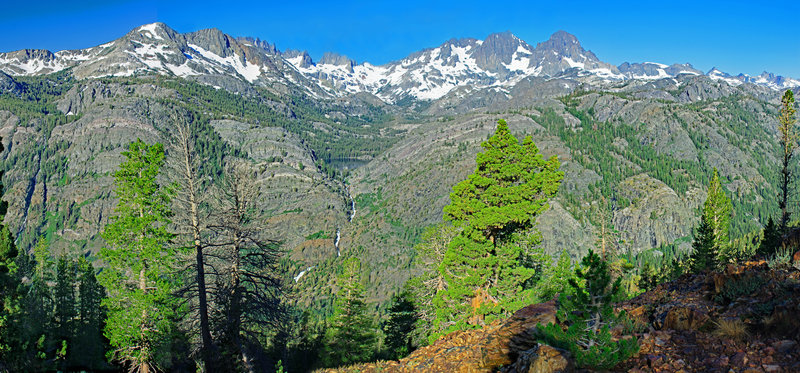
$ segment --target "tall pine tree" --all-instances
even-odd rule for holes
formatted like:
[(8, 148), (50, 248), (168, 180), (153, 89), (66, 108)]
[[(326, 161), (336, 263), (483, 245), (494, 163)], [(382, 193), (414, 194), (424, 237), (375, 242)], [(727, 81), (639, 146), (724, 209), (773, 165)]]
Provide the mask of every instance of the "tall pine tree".
[(337, 281), (340, 288), (336, 296), (335, 311), (330, 323), (330, 327), (326, 334), (325, 356), (327, 365), (334, 366), (350, 364), (367, 361), (373, 357), (376, 339), (375, 328), (372, 318), (367, 314), (367, 305), (364, 300), (363, 289), (360, 279), (360, 261), (356, 258), (349, 258), (343, 264), (343, 271)]
[(148, 145), (139, 139), (129, 145), (128, 150), (122, 153), (126, 159), (115, 174), (116, 192), (119, 202), (114, 215), (102, 235), (109, 247), (101, 249), (101, 256), (108, 264), (98, 279), (108, 292), (108, 297), (102, 301), (108, 312), (105, 334), (113, 349), (112, 358), (127, 365), (132, 369), (146, 373), (158, 368), (167, 368), (168, 354), (178, 303), (173, 295), (174, 283), (174, 259), (176, 255), (168, 244), (173, 235), (166, 230), (170, 223), (169, 194), (156, 180), (164, 161), (164, 150), (161, 144)]
[(778, 128), (779, 132), (779, 138), (782, 149), (782, 163), (779, 207), (782, 213), (780, 223), (781, 234), (784, 233), (788, 225), (790, 217), (790, 212), (788, 209), (788, 204), (791, 190), (791, 186), (794, 176), (791, 170), (791, 163), (800, 135), (795, 125), (795, 102), (793, 92), (788, 89), (782, 97)]
[(476, 171), (465, 180), (457, 184), (451, 194), (451, 202), (444, 210), (444, 217), (462, 231), (450, 243), (438, 270), (447, 285), (435, 297), (436, 316), (434, 328), (445, 332), (473, 327), (485, 323), (487, 315), (491, 318), (507, 316), (533, 295), (532, 289), (523, 291), (523, 285), (535, 274), (535, 270), (523, 265), (525, 250), (513, 241), (512, 236), (533, 227), (537, 216), (548, 208), (547, 200), (554, 196), (563, 178), (563, 172), (558, 171), (559, 163), (555, 156), (545, 160), (529, 135), (521, 144), (509, 131), (507, 123), (499, 119), (496, 133), (483, 143), (484, 152), (478, 154)]
[(701, 271), (709, 268), (713, 269), (725, 261), (732, 259), (729, 251), (730, 243), (729, 233), (732, 204), (725, 192), (720, 182), (718, 173), (715, 168), (708, 189), (708, 195), (703, 207), (703, 212), (700, 224), (695, 235), (695, 239), (693, 244), (694, 252), (692, 257), (694, 271)]
[(409, 354), (414, 348), (412, 341), (412, 333), (416, 322), (418, 318), (416, 308), (413, 302), (411, 295), (407, 290), (393, 296), (391, 306), (388, 314), (389, 318), (383, 328), (385, 335), (384, 343), (388, 356), (392, 359), (399, 359)]
[(60, 369), (65, 369), (72, 359), (73, 352), (78, 352), (75, 348), (75, 334), (77, 330), (75, 323), (77, 317), (76, 302), (76, 290), (77, 280), (76, 267), (73, 261), (62, 255), (57, 261), (56, 272), (56, 280), (54, 292), (55, 308), (55, 336), (59, 347), (57, 351), (58, 364)]
[(79, 296), (78, 309), (79, 316), (76, 343), (80, 347), (82, 366), (92, 369), (99, 369), (105, 367), (104, 350), (102, 335), (103, 321), (105, 317), (101, 303), (106, 291), (100, 285), (97, 280), (94, 267), (83, 257), (78, 263), (79, 283), (78, 292)]

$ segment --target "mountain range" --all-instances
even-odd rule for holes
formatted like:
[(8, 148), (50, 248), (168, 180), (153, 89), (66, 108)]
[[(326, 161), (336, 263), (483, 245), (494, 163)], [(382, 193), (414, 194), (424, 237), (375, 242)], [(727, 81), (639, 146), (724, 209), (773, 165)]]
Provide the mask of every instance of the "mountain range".
[(69, 69), (79, 78), (126, 77), (155, 73), (193, 79), (209, 85), (238, 91), (246, 89), (232, 79), (262, 86), (298, 86), (315, 97), (338, 97), (349, 94), (370, 93), (391, 104), (408, 97), (420, 100), (437, 100), (449, 94), (457, 94), (458, 88), (483, 89), (489, 88), (504, 92), (526, 78), (532, 77), (573, 79), (589, 84), (608, 87), (630, 80), (649, 81), (676, 78), (682, 75), (706, 76), (734, 86), (747, 83), (764, 86), (777, 90), (800, 86), (800, 80), (779, 76), (766, 72), (754, 77), (743, 74), (731, 75), (714, 68), (704, 74), (690, 64), (626, 63), (617, 66), (601, 61), (593, 52), (584, 49), (575, 36), (563, 31), (556, 32), (548, 40), (533, 46), (509, 32), (491, 34), (483, 40), (468, 38), (450, 40), (439, 46), (415, 52), (403, 59), (382, 65), (360, 63), (335, 53), (327, 53), (315, 63), (306, 51), (287, 50), (282, 52), (274, 45), (255, 38), (229, 36), (214, 28), (181, 34), (161, 22), (138, 27), (119, 39), (92, 48), (54, 52), (28, 49), (0, 54), (0, 70), (10, 75), (41, 75)]
[(577, 259), (595, 244), (599, 224), (612, 225), (621, 251), (631, 254), (689, 248), (710, 175), (716, 168), (734, 204), (732, 236), (742, 243), (777, 212), (778, 153), (777, 118), (782, 90), (800, 88), (800, 81), (765, 73), (757, 77), (725, 74), (714, 68), (705, 74), (688, 64), (626, 63), (616, 66), (602, 61), (563, 30), (535, 47), (508, 32), (489, 35), (485, 40), (455, 39), (378, 67), (329, 52), (316, 62), (304, 51), (284, 50), (256, 38), (236, 38), (214, 29), (181, 34), (160, 23), (139, 26), (121, 38), (96, 47), (69, 51), (23, 50), (0, 54), (0, 134), (5, 151), (0, 153), (8, 212), (4, 218), (22, 248), (30, 250), (44, 237), (55, 252), (74, 251), (90, 256), (104, 245), (100, 233), (114, 211), (113, 173), (121, 163), (124, 146), (137, 139), (168, 144), (176, 116), (195, 123), (206, 177), (218, 179), (226, 162), (239, 158), (251, 166), (260, 190), (257, 213), (263, 229), (289, 253), (284, 268), (288, 281), (301, 288), (299, 301), (316, 308), (326, 307), (341, 257), (359, 256), (371, 300), (384, 301), (413, 274), (413, 248), (428, 227), (442, 222), (442, 212), (453, 186), (473, 172), (481, 143), (495, 131), (497, 119), (506, 118), (514, 136), (530, 135), (545, 156), (557, 155), (566, 177), (549, 209), (537, 219), (543, 247), (550, 255), (565, 251)]

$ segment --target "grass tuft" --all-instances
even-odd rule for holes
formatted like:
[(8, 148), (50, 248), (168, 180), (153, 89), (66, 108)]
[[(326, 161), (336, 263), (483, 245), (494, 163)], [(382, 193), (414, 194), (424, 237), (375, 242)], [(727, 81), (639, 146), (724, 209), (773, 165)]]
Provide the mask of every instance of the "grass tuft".
[(714, 332), (714, 334), (720, 337), (727, 338), (736, 341), (741, 341), (748, 337), (749, 335), (746, 324), (742, 321), (738, 319), (728, 320), (723, 319), (715, 323), (717, 328)]

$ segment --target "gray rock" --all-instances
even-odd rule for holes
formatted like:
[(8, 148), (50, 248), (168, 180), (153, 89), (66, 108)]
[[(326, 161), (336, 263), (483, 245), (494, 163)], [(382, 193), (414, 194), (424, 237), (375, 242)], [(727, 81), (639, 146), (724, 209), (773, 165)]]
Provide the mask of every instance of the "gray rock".
[(0, 93), (7, 92), (13, 95), (18, 95), (22, 93), (22, 87), (10, 76), (1, 71), (0, 72)]
[(303, 51), (288, 49), (282, 53), (284, 58), (289, 59), (301, 56), (300, 62), (297, 67), (303, 68), (307, 68), (315, 64), (310, 56), (307, 51)]
[(341, 66), (345, 67), (347, 71), (351, 73), (353, 72), (353, 68), (356, 64), (356, 62), (350, 59), (345, 56), (335, 53), (331, 52), (325, 52), (319, 62), (321, 64), (327, 64)]

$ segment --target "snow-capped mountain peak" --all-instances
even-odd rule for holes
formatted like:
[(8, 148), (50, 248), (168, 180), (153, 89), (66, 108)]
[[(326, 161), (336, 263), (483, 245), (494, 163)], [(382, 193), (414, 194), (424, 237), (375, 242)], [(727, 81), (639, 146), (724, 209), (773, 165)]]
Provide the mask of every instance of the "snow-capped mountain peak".
[(765, 86), (776, 90), (800, 86), (800, 81), (767, 73), (754, 77), (742, 74), (734, 77), (715, 68), (704, 74), (687, 63), (668, 65), (654, 62), (626, 63), (616, 66), (601, 61), (592, 51), (586, 50), (575, 36), (564, 31), (555, 32), (550, 38), (533, 46), (508, 31), (489, 35), (483, 40), (470, 38), (452, 39), (438, 46), (412, 53), (403, 59), (382, 65), (360, 63), (336, 53), (326, 53), (316, 64), (307, 52), (293, 50), (279, 51), (276, 46), (259, 39), (243, 37), (234, 38), (215, 28), (181, 34), (162, 23), (153, 23), (137, 27), (121, 38), (99, 46), (80, 50), (51, 51), (27, 49), (0, 54), (0, 71), (12, 75), (48, 74), (69, 68), (80, 79), (108, 76), (132, 76), (150, 74), (173, 75), (239, 91), (243, 82), (270, 87), (278, 85), (299, 87), (314, 96), (336, 96), (364, 92), (371, 93), (388, 102), (394, 102), (408, 96), (425, 100), (438, 99), (456, 90), (489, 88), (505, 91), (529, 77), (554, 78), (601, 84), (629, 80), (648, 80), (671, 79), (684, 74), (701, 75), (733, 85), (748, 83)]
[(110, 76), (131, 76), (153, 74), (169, 75), (193, 79), (215, 86), (237, 86), (225, 83), (231, 79), (240, 80), (255, 84), (271, 85), (277, 83), (285, 85), (292, 84), (307, 88), (311, 95), (326, 94), (317, 85), (307, 82), (305, 77), (279, 55), (275, 47), (258, 39), (246, 38), (236, 39), (216, 29), (209, 29), (183, 34), (179, 33), (162, 23), (152, 23), (135, 28), (124, 36), (108, 43), (89, 49), (61, 51), (54, 54), (44, 50), (25, 50), (0, 54), (0, 70), (13, 75), (30, 75), (51, 73), (70, 68), (75, 76), (82, 79)]

